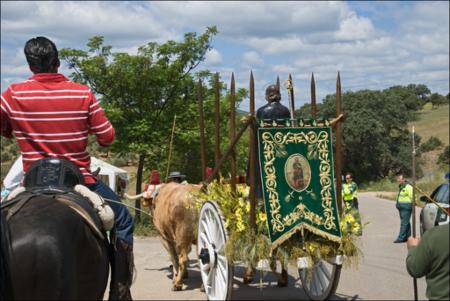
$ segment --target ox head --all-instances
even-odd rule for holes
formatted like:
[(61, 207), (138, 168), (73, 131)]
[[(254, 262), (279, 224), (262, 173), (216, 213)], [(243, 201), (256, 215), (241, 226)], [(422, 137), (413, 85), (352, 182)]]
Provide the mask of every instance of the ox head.
[(151, 212), (155, 211), (154, 210), (153, 201), (156, 197), (160, 189), (164, 184), (160, 184), (154, 185), (155, 184), (151, 184), (147, 186), (145, 191), (140, 194), (133, 196), (131, 196), (125, 193), (124, 195), (127, 199), (132, 200), (141, 199), (141, 203), (142, 207), (149, 207)]

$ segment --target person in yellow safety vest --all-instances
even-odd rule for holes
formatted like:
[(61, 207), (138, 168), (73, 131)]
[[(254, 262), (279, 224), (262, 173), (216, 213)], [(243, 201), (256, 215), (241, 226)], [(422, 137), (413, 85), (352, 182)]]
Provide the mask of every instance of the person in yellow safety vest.
[(403, 174), (399, 173), (397, 176), (397, 180), (399, 184), (399, 192), (397, 197), (396, 208), (398, 209), (400, 217), (400, 230), (397, 238), (393, 243), (401, 243), (406, 242), (408, 238), (411, 234), (411, 227), (410, 220), (412, 212), (413, 188), (405, 179)]
[(357, 228), (356, 235), (361, 236), (362, 234), (362, 227), (357, 196), (358, 187), (356, 183), (353, 181), (353, 177), (351, 173), (346, 173), (345, 179), (345, 183), (343, 183), (342, 192), (342, 197), (344, 201), (344, 215), (351, 214), (357, 224)]

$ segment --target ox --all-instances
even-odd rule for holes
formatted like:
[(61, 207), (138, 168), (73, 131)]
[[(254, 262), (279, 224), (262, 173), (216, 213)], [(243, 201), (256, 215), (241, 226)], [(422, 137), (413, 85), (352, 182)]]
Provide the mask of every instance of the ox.
[(202, 186), (200, 185), (172, 183), (157, 185), (150, 185), (147, 191), (139, 195), (131, 197), (127, 195), (125, 196), (130, 199), (136, 199), (142, 197), (149, 203), (154, 225), (158, 232), (161, 242), (170, 255), (172, 263), (173, 275), (173, 283), (172, 290), (177, 291), (182, 290), (183, 282), (183, 278), (187, 276), (187, 271), (188, 255), (191, 250), (192, 244), (196, 244), (196, 236), (197, 231), (196, 226), (198, 222), (198, 210), (195, 206), (195, 196)]

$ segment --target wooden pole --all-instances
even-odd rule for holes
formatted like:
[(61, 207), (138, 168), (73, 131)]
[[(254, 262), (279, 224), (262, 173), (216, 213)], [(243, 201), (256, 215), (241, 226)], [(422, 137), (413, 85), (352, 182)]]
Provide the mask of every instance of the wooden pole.
[[(256, 165), (257, 156), (256, 149), (257, 151), (256, 140), (256, 123), (252, 122), (250, 126), (249, 137), (250, 150), (249, 163), (249, 181), (250, 189), (249, 193), (250, 207), (250, 225), (253, 230), (256, 231), (256, 197), (255, 192), (256, 186), (255, 163)], [(250, 103), (250, 114), (253, 119), (255, 118), (255, 100), (254, 81), (253, 72), (251, 72), (250, 77), (250, 85), (249, 89)], [(279, 86), (279, 77), (277, 83)]]
[(172, 130), (170, 142), (169, 146), (168, 163), (167, 162), (166, 176), (165, 178), (166, 180), (169, 174), (171, 159), (173, 143), (174, 133), (175, 133), (176, 119), (176, 113), (174, 116)]
[[(230, 142), (231, 140), (232, 142), (236, 135), (235, 131), (236, 113), (235, 107), (236, 97), (235, 84), (234, 73), (232, 73), (230, 90), (231, 88), (230, 101), (230, 121), (229, 125), (230, 137)], [(236, 191), (236, 155), (234, 150), (233, 148), (231, 155), (230, 166), (231, 182), (231, 188), (233, 193), (237, 192)]]
[(312, 72), (311, 83), (311, 115), (314, 120), (317, 116), (316, 96), (316, 89), (314, 75)]
[[(336, 134), (335, 157), (335, 164), (336, 186), (336, 193), (338, 210), (341, 215), (342, 211), (342, 153), (342, 124), (340, 120), (336, 124)], [(338, 71), (336, 86), (336, 118), (341, 114), (341, 87), (340, 74)]]
[(250, 116), (243, 126), (239, 131), (231, 142), (228, 148), (222, 156), (218, 163), (214, 168), (213, 172), (211, 174), (204, 182), (204, 186), (210, 183), (216, 176), (218, 172), (218, 171), (225, 160), (229, 157), (233, 150), (236, 144), (243, 134), (244, 132), (249, 126), (252, 122), (255, 122), (253, 117)]
[(203, 181), (205, 177), (206, 163), (206, 159), (205, 138), (205, 127), (204, 123), (203, 102), (202, 87), (202, 83), (201, 79), (199, 79), (197, 89), (198, 106), (199, 114), (199, 119), (200, 141), (200, 151), (201, 171), (202, 179)]
[(219, 161), (221, 156), (220, 151), (220, 90), (219, 73), (216, 73), (215, 76), (215, 165), (217, 165)]
[[(412, 127), (412, 180), (413, 184), (412, 209), (412, 235), (415, 239), (416, 235), (416, 219), (415, 208), (416, 203), (415, 199), (416, 173), (416, 166), (415, 157), (416, 153), (415, 140), (415, 129), (413, 125)], [(413, 277), (414, 300), (418, 300), (417, 278)]]
[(293, 83), (291, 74), (289, 74), (289, 84), (288, 91), (290, 99), (290, 104), (291, 126), (295, 126), (297, 125), (297, 121), (295, 115), (295, 106), (294, 89), (294, 85)]

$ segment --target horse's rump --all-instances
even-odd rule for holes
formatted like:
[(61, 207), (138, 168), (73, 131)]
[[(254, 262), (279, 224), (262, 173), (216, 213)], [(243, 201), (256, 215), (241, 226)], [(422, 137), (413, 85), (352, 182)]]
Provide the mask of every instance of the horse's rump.
[[(10, 289), (6, 285), (3, 294), (12, 293), (14, 298), (19, 299), (98, 299), (102, 298), (106, 285), (109, 267), (107, 243), (99, 239), (86, 224), (80, 215), (66, 205), (57, 201), (50, 196), (36, 195), (26, 202), (20, 210), (9, 218), (4, 228), (5, 221), (2, 219), (2, 233), (7, 230), (9, 241), (2, 239), (2, 262), (2, 282), (5, 278), (11, 281)], [(2, 209), (3, 218), (9, 209)], [(11, 252), (3, 252), (9, 248)]]

